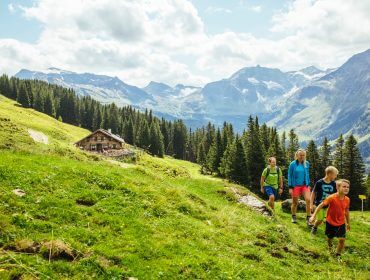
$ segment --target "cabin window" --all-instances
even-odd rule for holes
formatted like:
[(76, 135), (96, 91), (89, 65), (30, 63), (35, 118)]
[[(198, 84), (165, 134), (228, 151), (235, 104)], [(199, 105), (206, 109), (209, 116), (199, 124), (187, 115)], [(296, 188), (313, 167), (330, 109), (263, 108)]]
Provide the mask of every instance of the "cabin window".
[(112, 147), (114, 149), (116, 149), (116, 144), (113, 144)]
[(105, 139), (104, 135), (103, 137), (102, 135), (101, 140), (104, 141)]
[(92, 151), (96, 150), (96, 145), (91, 145), (91, 150), (94, 150)]

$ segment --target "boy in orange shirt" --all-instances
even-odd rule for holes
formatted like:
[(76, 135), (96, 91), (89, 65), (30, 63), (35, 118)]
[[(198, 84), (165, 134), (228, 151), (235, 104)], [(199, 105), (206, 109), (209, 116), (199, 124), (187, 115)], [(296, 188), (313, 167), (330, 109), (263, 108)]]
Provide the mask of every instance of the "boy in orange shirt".
[(310, 220), (311, 223), (315, 221), (317, 213), (325, 206), (329, 206), (326, 217), (326, 229), (325, 233), (328, 238), (328, 242), (329, 250), (331, 250), (333, 246), (333, 238), (336, 237), (340, 240), (339, 241), (336, 252), (336, 256), (340, 257), (342, 251), (344, 247), (345, 240), (346, 234), (346, 230), (350, 230), (350, 220), (349, 211), (350, 199), (346, 195), (349, 193), (350, 183), (347, 179), (342, 179), (337, 181), (337, 193), (331, 195), (324, 200), (316, 209)]

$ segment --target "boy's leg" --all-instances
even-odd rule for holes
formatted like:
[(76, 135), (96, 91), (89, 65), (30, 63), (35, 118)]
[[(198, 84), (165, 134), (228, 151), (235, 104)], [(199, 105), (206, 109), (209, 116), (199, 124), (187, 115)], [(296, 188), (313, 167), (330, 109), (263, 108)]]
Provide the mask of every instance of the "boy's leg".
[(317, 235), (317, 230), (319, 225), (322, 224), (323, 221), (321, 220), (316, 220), (314, 224), (311, 229), (311, 233), (315, 235), (316, 233)]
[(340, 255), (344, 247), (346, 234), (346, 228), (345, 224), (344, 224), (338, 227), (337, 226), (336, 237), (338, 237), (339, 242), (337, 247), (336, 254), (337, 256), (341, 256)]
[(326, 209), (321, 209), (317, 214), (317, 218), (313, 226), (313, 227), (317, 229), (319, 225), (321, 225), (326, 216)]
[(306, 212), (307, 216), (311, 216), (310, 203), (310, 192), (308, 188), (304, 190), (303, 193), (304, 198), (306, 203)]
[(306, 204), (306, 222), (309, 227), (312, 227), (312, 224), (310, 224), (309, 220), (311, 216), (310, 203), (310, 192), (308, 187), (306, 188), (304, 188), (303, 194)]
[(343, 250), (345, 243), (345, 238), (338, 238), (339, 242), (337, 247), (336, 254), (337, 256), (340, 255)]
[(333, 249), (333, 238), (328, 238), (327, 240), (328, 244), (328, 248), (331, 253)]
[(316, 220), (315, 224), (314, 222), (314, 227), (316, 227), (316, 228), (324, 222), (321, 220)]

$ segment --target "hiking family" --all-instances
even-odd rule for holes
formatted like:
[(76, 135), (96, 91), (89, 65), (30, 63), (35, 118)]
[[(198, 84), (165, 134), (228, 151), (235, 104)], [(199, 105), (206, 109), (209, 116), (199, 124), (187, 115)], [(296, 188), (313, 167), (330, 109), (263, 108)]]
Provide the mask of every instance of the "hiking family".
[[(295, 159), (290, 164), (288, 170), (288, 181), (289, 193), (292, 199), (291, 211), (292, 217), (292, 223), (297, 223), (297, 217), (296, 215), (299, 197), (303, 197), (306, 203), (306, 223), (311, 229), (311, 233), (316, 235), (319, 225), (325, 221), (326, 225), (325, 236), (326, 234), (329, 250), (333, 251), (333, 237), (338, 238), (339, 242), (335, 252), (335, 256), (340, 256), (343, 250), (346, 236), (346, 231), (350, 230), (350, 218), (349, 213), (350, 199), (346, 196), (349, 192), (350, 182), (345, 179), (336, 180), (339, 171), (333, 166), (326, 167), (325, 172), (325, 177), (318, 180), (314, 185), (313, 189), (310, 188), (310, 178), (309, 174), (310, 164), (306, 159), (306, 151), (303, 149), (299, 149), (295, 154)], [(261, 192), (268, 196), (268, 204), (273, 210), (275, 201), (283, 192), (283, 176), (281, 168), (277, 166), (275, 157), (268, 158), (268, 166), (263, 170), (260, 182), (261, 188)]]

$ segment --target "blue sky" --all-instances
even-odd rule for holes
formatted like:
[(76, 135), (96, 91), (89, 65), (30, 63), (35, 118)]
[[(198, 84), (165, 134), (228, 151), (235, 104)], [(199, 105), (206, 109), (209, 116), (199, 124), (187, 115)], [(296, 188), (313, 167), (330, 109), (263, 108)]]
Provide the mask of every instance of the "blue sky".
[(370, 1), (344, 0), (265, 0), (261, 1), (251, 0), (158, 0), (154, 1), (78, 0), (1, 0), (0, 5), (0, 73), (14, 74), (22, 68), (37, 70), (55, 67), (78, 72), (89, 72), (117, 76), (126, 82), (136, 85), (143, 86), (152, 80), (173, 85), (179, 83), (195, 85), (203, 85), (208, 82), (228, 77), (241, 68), (259, 64), (268, 67), (278, 68), (284, 71), (295, 70), (312, 65), (321, 68), (329, 68), (338, 67), (354, 54), (368, 49), (370, 45)]
[(32, 43), (36, 42), (39, 37), (42, 30), (42, 24), (36, 20), (26, 19), (19, 10), (15, 9), (12, 13), (11, 8), (12, 6), (16, 7), (17, 5), (30, 6), (32, 5), (32, 1), (28, 0), (18, 1), (6, 0), (2, 0), (0, 3), (0, 38), (11, 38), (26, 42)]
[(282, 10), (287, 3), (287, 1), (274, 0), (258, 1), (249, 1), (231, 0), (227, 1), (221, 0), (212, 1), (208, 0), (193, 0), (192, 3), (197, 9), (206, 26), (206, 32), (210, 34), (216, 34), (224, 31), (231, 30), (235, 32), (244, 32), (252, 34), (259, 37), (267, 37), (271, 36), (271, 32), (268, 30), (272, 27), (271, 18), (276, 11)]

